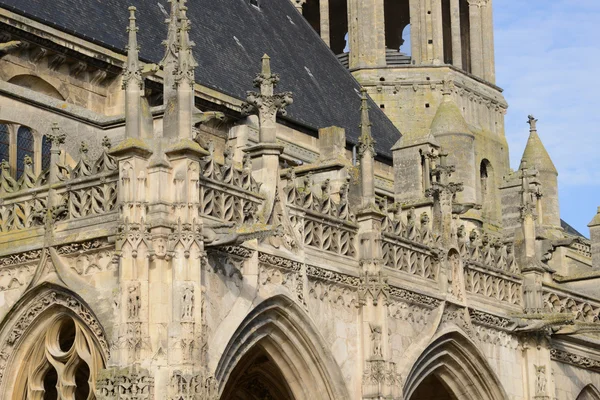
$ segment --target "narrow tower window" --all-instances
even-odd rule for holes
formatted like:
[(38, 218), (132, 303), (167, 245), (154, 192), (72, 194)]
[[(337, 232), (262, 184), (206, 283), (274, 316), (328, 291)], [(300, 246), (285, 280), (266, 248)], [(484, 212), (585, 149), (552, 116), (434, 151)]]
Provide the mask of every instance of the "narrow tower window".
[(18, 129), (17, 138), (17, 180), (21, 176), (24, 170), (24, 164), (25, 157), (30, 156), (33, 160), (34, 154), (34, 138), (31, 129), (22, 126)]

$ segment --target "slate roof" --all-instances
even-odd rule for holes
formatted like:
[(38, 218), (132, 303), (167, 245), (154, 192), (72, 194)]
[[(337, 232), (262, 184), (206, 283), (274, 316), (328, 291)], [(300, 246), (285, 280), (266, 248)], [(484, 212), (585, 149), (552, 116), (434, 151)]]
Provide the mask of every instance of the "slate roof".
[(588, 239), (586, 237), (570, 225), (570, 224), (565, 221), (561, 219), (561, 226), (565, 232), (569, 235), (576, 236), (586, 239)]
[[(293, 91), (295, 101), (288, 109), (288, 119), (315, 129), (335, 125), (345, 128), (348, 141), (356, 144), (359, 136), (360, 110), (359, 84), (340, 63), (302, 16), (295, 9), (290, 0), (260, 0), (260, 10), (250, 4), (250, 0), (190, 0), (187, 4), (192, 25), (191, 38), (196, 43), (195, 56), (199, 64), (195, 76), (199, 83), (243, 100), (247, 90), (252, 90), (253, 79), (260, 69), (262, 54), (267, 53), (271, 58), (272, 70), (282, 76), (277, 91)], [(137, 7), (141, 56), (145, 61), (160, 62), (165, 51), (161, 43), (166, 37), (165, 16), (159, 4), (166, 10), (171, 9), (166, 0), (0, 0), (0, 7), (10, 10), (85, 39), (124, 53), (127, 37), (126, 30), (129, 4)], [(375, 103), (371, 102), (371, 117), (377, 153), (385, 157), (391, 155), (390, 149), (400, 137), (400, 133)]]

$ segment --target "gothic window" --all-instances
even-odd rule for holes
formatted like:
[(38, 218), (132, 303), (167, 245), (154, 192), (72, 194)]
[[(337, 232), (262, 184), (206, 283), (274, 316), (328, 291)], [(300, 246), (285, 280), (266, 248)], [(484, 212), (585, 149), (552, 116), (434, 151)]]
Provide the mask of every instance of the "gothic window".
[(31, 129), (23, 126), (18, 128), (17, 137), (17, 179), (20, 177), (24, 170), (24, 164), (25, 157), (29, 156), (32, 160), (34, 157), (34, 138)]
[(10, 145), (10, 137), (8, 129), (8, 126), (4, 124), (0, 124), (0, 161), (4, 160), (9, 161)]
[(405, 34), (404, 36), (406, 26), (410, 24), (410, 15), (409, 0), (385, 0), (384, 3), (385, 25), (385, 36), (386, 48), (391, 50), (398, 51), (401, 49), (406, 53), (404, 44), (406, 39)]
[(41, 161), (42, 167), (41, 165), (41, 170), (44, 171), (48, 169), (50, 165), (50, 159), (51, 141), (46, 137), (48, 136), (43, 136), (42, 140), (41, 155), (42, 156)]
[(33, 160), (33, 170), (34, 174), (38, 174), (49, 167), (50, 163), (50, 153), (51, 143), (45, 136), (43, 137), (29, 127), (17, 124), (7, 122), (5, 123), (0, 123), (0, 161), (4, 160), (8, 162), (10, 166), (11, 175), (16, 179), (20, 178), (24, 170), (26, 156)]
[(85, 326), (65, 312), (51, 319), (48, 325), (27, 355), (27, 361), (19, 375), (14, 398), (40, 399), (49, 400), (62, 399), (85, 400), (94, 398), (95, 381), (97, 373), (103, 366), (102, 358), (96, 347), (92, 337)]

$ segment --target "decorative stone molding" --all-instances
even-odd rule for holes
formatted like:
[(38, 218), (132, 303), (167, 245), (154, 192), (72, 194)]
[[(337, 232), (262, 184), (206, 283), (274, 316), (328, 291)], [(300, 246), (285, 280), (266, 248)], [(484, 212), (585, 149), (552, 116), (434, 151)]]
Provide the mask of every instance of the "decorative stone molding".
[(473, 309), (469, 309), (469, 314), (472, 322), (475, 324), (485, 325), (491, 327), (505, 330), (509, 330), (515, 324), (511, 319), (498, 316)]
[(97, 380), (96, 387), (97, 387), (96, 396), (98, 400), (154, 400), (154, 379), (147, 370), (132, 371), (125, 369), (121, 370), (113, 368), (101, 372)]
[(261, 252), (259, 255), (259, 261), (260, 265), (259, 272), (259, 282), (263, 285), (269, 283), (282, 285), (288, 288), (291, 292), (295, 294), (298, 300), (302, 305), (306, 306), (304, 295), (304, 279), (305, 271), (304, 264), (299, 262)]
[(572, 313), (577, 321), (590, 323), (599, 321), (600, 317), (600, 304), (598, 304), (588, 300), (574, 297), (567, 294), (556, 291), (544, 291), (543, 295), (544, 303), (544, 311), (552, 313)]
[(391, 286), (390, 289), (390, 295), (398, 299), (406, 301), (410, 303), (421, 305), (431, 309), (437, 308), (441, 304), (441, 300), (425, 295), (410, 291), (405, 289), (395, 287)]
[(505, 331), (494, 328), (490, 328), (485, 326), (474, 326), (475, 333), (475, 337), (482, 343), (486, 343), (491, 344), (495, 346), (499, 346), (516, 350), (519, 346), (519, 342), (517, 338), (509, 333)]
[(40, 259), (44, 250), (40, 249), (36, 250), (33, 250), (26, 252), (4, 256), (0, 258), (0, 268), (15, 265), (33, 262)]
[(591, 358), (575, 354), (563, 350), (555, 349), (551, 349), (550, 352), (551, 359), (559, 362), (568, 363), (584, 369), (600, 370), (600, 361), (592, 359)]
[(169, 400), (218, 400), (218, 389), (216, 380), (212, 377), (205, 378), (202, 374), (186, 374), (178, 370), (173, 372), (171, 379)]
[(310, 265), (306, 265), (307, 272), (307, 276), (311, 279), (320, 280), (342, 285), (353, 288), (357, 288), (360, 286), (361, 282), (360, 278), (353, 276), (332, 271)]

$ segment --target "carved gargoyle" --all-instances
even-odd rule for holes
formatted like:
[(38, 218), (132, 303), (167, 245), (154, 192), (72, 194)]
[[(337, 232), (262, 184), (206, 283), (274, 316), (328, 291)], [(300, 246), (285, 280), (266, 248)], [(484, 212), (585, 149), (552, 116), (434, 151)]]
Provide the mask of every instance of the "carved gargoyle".
[(10, 42), (0, 43), (0, 56), (4, 55), (13, 50), (20, 47), (23, 43), (20, 41), (8, 41)]
[(192, 119), (193, 125), (203, 124), (214, 119), (222, 121), (226, 118), (222, 112), (216, 112), (212, 111), (208, 112), (204, 112), (197, 110), (193, 114)]
[(239, 245), (249, 240), (264, 238), (275, 234), (276, 230), (273, 226), (261, 224), (244, 224), (238, 227), (232, 223), (219, 223), (211, 225), (204, 224), (202, 232), (205, 248), (227, 246), (234, 246)]

